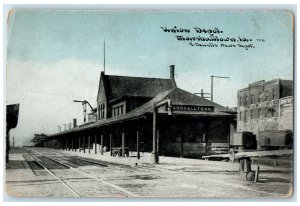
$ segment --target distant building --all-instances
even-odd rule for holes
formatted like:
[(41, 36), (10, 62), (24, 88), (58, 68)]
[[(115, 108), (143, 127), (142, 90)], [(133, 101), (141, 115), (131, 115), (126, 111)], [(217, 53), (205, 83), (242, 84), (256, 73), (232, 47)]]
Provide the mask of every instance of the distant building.
[(34, 134), (34, 137), (31, 142), (33, 142), (34, 146), (39, 147), (44, 147), (45, 145), (44, 146), (47, 136), (48, 135), (46, 135), (42, 133), (43, 134)]
[(228, 108), (231, 110), (237, 112), (237, 107), (231, 107), (233, 108)]
[(246, 88), (239, 90), (237, 95), (238, 101), (238, 105), (237, 112), (238, 110), (237, 121), (237, 132), (247, 131), (252, 132), (256, 135), (258, 134), (258, 131), (279, 130), (288, 129), (293, 130), (293, 81), (291, 80), (274, 79), (266, 82), (263, 80), (252, 83)]

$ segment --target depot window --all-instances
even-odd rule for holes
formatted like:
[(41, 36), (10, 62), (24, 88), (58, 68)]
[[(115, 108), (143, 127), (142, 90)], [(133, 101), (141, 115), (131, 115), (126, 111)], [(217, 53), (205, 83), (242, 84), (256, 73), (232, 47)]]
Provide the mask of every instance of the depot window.
[(114, 105), (113, 107), (112, 116), (114, 117), (119, 116), (125, 114), (125, 105), (123, 104), (117, 104), (119, 105)]
[(98, 105), (98, 119), (104, 119), (105, 117), (105, 105), (106, 104), (102, 103)]

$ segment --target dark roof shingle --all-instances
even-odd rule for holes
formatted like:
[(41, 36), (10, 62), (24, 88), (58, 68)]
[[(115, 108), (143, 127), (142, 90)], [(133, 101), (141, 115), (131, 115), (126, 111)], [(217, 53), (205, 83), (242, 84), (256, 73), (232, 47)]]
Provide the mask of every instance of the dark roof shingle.
[(109, 75), (105, 75), (109, 85), (110, 95), (110, 100), (116, 99), (121, 97), (124, 96), (137, 96), (154, 97), (159, 93), (169, 89), (173, 88), (172, 81), (169, 79), (152, 78), (136, 77), (119, 76)]

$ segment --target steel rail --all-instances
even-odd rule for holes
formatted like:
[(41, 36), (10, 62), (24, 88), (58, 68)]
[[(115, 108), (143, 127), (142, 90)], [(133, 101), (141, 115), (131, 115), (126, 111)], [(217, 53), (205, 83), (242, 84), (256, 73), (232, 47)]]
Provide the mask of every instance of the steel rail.
[[(227, 186), (239, 189), (242, 189), (254, 192), (260, 194), (264, 194), (269, 195), (275, 197), (279, 197), (283, 194), (277, 193), (268, 192), (262, 191), (258, 191), (249, 187), (241, 185), (239, 185), (235, 183), (231, 183), (225, 182), (221, 180), (217, 180), (209, 178), (205, 178), (198, 176), (196, 176), (197, 179), (205, 180), (210, 182), (220, 184), (227, 185)], [(172, 174), (177, 174), (179, 173), (175, 171), (171, 171), (167, 169), (159, 168), (139, 168), (140, 170), (147, 171), (155, 171), (167, 173)], [(92, 178), (105, 182), (107, 182), (96, 177), (94, 177), (75, 168), (74, 169), (80, 172), (81, 173), (89, 175)], [(195, 178), (196, 177), (189, 174), (182, 172), (183, 175), (193, 178)], [(200, 187), (203, 189), (211, 192), (216, 193), (216, 192), (207, 188), (203, 187)], [(125, 169), (124, 168), (113, 166), (121, 169)], [(218, 191), (217, 193), (219, 194), (223, 192)], [(138, 195), (131, 193), (135, 196), (137, 196)], [(66, 166), (70, 167), (71, 166), (65, 165)], [(131, 171), (131, 172), (133, 171), (129, 170), (127, 171)], [(40, 154), (43, 156), (45, 155)], [(55, 161), (54, 159), (51, 160)], [(123, 188), (120, 189), (124, 190)], [(63, 165), (65, 164), (63, 163), (62, 163)], [(117, 187), (121, 188), (118, 186), (117, 186)]]
[(49, 173), (56, 177), (61, 183), (64, 183), (62, 184), (66, 186), (76, 195), (74, 196), (81, 197), (79, 193), (78, 193), (69, 185), (61, 178), (59, 176), (55, 175), (56, 174), (49, 169), (43, 164), (35, 157), (31, 154), (28, 154), (34, 159), (35, 159), (36, 162), (41, 166)]
[[(78, 172), (91, 179), (93, 179), (97, 180), (97, 181), (114, 188), (125, 193), (130, 196), (134, 197), (138, 197), (138, 195), (131, 192), (125, 189), (114, 184), (108, 182), (97, 177), (91, 175), (78, 169), (71, 166), (67, 164), (63, 163), (62, 162), (57, 160), (50, 157), (48, 157), (40, 153), (36, 153), (38, 152), (35, 153), (51, 160), (56, 162), (64, 166), (68, 167), (73, 170)], [(51, 170), (50, 172), (52, 173)], [(56, 176), (55, 173), (54, 175)], [(74, 191), (73, 188), (72, 190)], [(78, 192), (77, 194), (79, 195)]]

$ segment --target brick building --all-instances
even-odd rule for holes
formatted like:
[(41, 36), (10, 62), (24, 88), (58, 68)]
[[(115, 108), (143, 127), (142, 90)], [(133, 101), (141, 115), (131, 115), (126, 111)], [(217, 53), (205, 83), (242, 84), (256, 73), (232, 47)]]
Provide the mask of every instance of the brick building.
[(288, 96), (288, 97), (281, 98), (279, 102), (280, 103), (279, 112), (279, 130), (285, 130), (290, 129), (288, 130), (293, 130), (293, 98), (292, 96)]
[(273, 79), (275, 80), (267, 81), (262, 80), (249, 84), (246, 88), (239, 90), (237, 94), (238, 101), (238, 105), (237, 112), (238, 110), (237, 121), (237, 132), (247, 131), (252, 132), (256, 135), (258, 134), (258, 131), (277, 130), (289, 129), (293, 131), (293, 81), (291, 80)]

